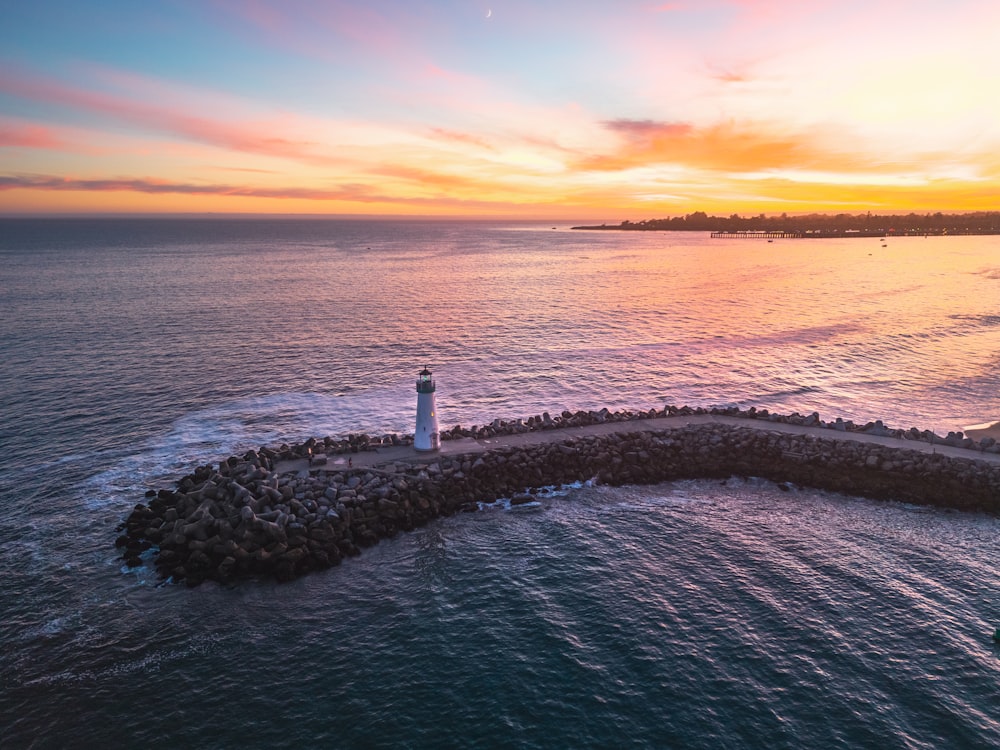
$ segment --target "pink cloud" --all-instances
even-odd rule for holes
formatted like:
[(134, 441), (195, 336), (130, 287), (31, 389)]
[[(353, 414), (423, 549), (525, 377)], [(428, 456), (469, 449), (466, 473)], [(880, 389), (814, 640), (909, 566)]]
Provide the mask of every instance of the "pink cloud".
[(64, 146), (64, 142), (55, 135), (53, 130), (45, 126), (30, 124), (25, 125), (9, 124), (0, 121), (0, 148), (7, 147), (14, 147), (52, 149)]
[(21, 98), (75, 108), (84, 112), (137, 126), (152, 131), (167, 133), (197, 142), (231, 150), (290, 159), (313, 164), (338, 161), (315, 151), (318, 144), (312, 141), (285, 137), (275, 134), (277, 130), (275, 123), (264, 122), (250, 123), (232, 123), (203, 116), (187, 114), (173, 106), (158, 106), (103, 92), (74, 88), (57, 81), (36, 76), (23, 75), (16, 77), (7, 73), (0, 73), (0, 92)]
[(37, 149), (102, 157), (112, 153), (120, 153), (126, 140), (117, 135), (114, 139), (103, 139), (92, 131), (70, 127), (52, 126), (42, 123), (0, 116), (0, 147)]

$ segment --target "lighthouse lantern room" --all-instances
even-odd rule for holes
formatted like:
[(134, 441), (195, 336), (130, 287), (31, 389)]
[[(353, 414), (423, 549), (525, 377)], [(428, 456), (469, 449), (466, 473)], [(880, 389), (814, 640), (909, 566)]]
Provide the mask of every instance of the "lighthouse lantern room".
[(436, 413), (435, 382), (429, 369), (425, 367), (419, 374), (416, 382), (417, 400), (416, 428), (414, 435), (414, 448), (419, 451), (435, 451), (440, 449), (440, 435)]

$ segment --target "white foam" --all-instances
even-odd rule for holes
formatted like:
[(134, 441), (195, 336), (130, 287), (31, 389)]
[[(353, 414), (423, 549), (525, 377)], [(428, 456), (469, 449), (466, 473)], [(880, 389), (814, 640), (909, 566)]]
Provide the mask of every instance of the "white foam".
[(163, 664), (193, 655), (204, 655), (214, 648), (215, 644), (221, 641), (223, 637), (209, 633), (201, 635), (198, 639), (191, 641), (187, 647), (169, 650), (159, 650), (136, 659), (116, 662), (104, 668), (93, 670), (82, 670), (78, 672), (67, 670), (57, 674), (47, 675), (22, 683), (26, 686), (42, 684), (54, 684), (66, 682), (90, 681), (142, 672), (157, 672)]
[(45, 636), (52, 636), (64, 632), (69, 627), (69, 616), (55, 618), (45, 623), (36, 630), (36, 635)]
[(392, 387), (344, 396), (308, 392), (275, 394), (230, 401), (183, 415), (176, 420), (167, 431), (148, 440), (133, 453), (119, 458), (115, 463), (91, 476), (83, 484), (82, 503), (89, 509), (137, 502), (146, 489), (159, 487), (204, 463), (214, 463), (253, 448), (303, 440), (309, 437), (339, 436), (361, 432), (376, 435), (404, 431), (413, 406), (407, 389)]
[(508, 510), (522, 508), (535, 508), (542, 507), (541, 500), (550, 498), (565, 497), (575, 490), (580, 489), (585, 485), (579, 481), (563, 485), (549, 485), (539, 486), (533, 494), (540, 499), (512, 506), (510, 497), (503, 497), (491, 502), (478, 502), (477, 505), (480, 510), (493, 509), (499, 509)]

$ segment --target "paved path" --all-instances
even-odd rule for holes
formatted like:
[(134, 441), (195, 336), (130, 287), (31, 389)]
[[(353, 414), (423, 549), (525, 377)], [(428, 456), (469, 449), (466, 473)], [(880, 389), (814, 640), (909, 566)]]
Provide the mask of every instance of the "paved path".
[[(442, 441), (440, 452), (418, 452), (411, 446), (390, 446), (352, 454), (330, 454), (325, 465), (312, 468), (347, 469), (350, 461), (351, 467), (375, 467), (396, 462), (432, 462), (441, 456), (481, 453), (505, 446), (523, 446), (554, 442), (586, 436), (642, 431), (654, 431), (680, 428), (691, 425), (721, 424), (766, 431), (876, 444), (928, 453), (933, 453), (1000, 464), (1000, 454), (979, 452), (974, 450), (932, 444), (922, 441), (880, 436), (854, 432), (843, 432), (831, 429), (716, 415), (689, 415), (596, 424), (506, 435), (480, 440), (469, 438)], [(275, 468), (278, 473), (306, 471), (310, 468), (305, 459), (277, 462)]]

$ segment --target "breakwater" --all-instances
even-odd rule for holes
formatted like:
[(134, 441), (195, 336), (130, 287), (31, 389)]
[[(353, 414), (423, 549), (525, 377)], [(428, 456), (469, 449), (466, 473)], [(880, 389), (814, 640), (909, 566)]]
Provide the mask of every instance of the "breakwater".
[[(861, 424), (839, 418), (827, 421), (814, 412), (808, 415), (774, 413), (766, 409), (729, 407), (697, 407), (668, 405), (661, 409), (612, 411), (607, 409), (574, 412), (567, 410), (553, 417), (549, 413), (511, 420), (496, 419), (488, 425), (465, 427), (457, 425), (440, 433), (442, 442), (465, 439), (485, 440), (491, 438), (535, 432), (612, 423), (618, 424), (671, 417), (689, 417), (716, 416), (760, 422), (827, 429), (837, 432), (895, 438), (1000, 455), (1000, 443), (989, 436), (978, 441), (959, 432), (948, 432), (944, 437), (930, 430), (891, 428), (878, 419)], [(276, 448), (261, 448), (261, 453), (272, 460), (286, 460), (371, 451), (386, 448), (413, 445), (413, 436), (393, 434), (374, 436), (362, 433), (348, 435), (342, 438), (311, 438), (294, 445), (284, 444)]]
[[(197, 469), (172, 488), (153, 492), (128, 515), (117, 543), (128, 566), (142, 565), (144, 552), (163, 578), (196, 586), (204, 580), (230, 582), (246, 576), (273, 576), (281, 581), (336, 564), (387, 537), (503, 497), (515, 504), (533, 501), (542, 488), (593, 480), (611, 485), (656, 483), (677, 479), (751, 476), (856, 495), (1000, 514), (1000, 465), (992, 455), (993, 443), (959, 456), (911, 449), (903, 442), (891, 446), (846, 435), (782, 432), (763, 424), (695, 424), (664, 428), (644, 426), (636, 414), (629, 419), (609, 413), (589, 412), (590, 425), (620, 421), (611, 431), (598, 434), (556, 428), (554, 419), (498, 424), (510, 435), (548, 429), (544, 440), (491, 447), (471, 443), (468, 450), (443, 455), (413, 454), (353, 468), (335, 467), (311, 460), (319, 446), (340, 450), (343, 446), (312, 440), (298, 446), (254, 451)], [(308, 469), (281, 470), (280, 459), (308, 455)], [(360, 451), (365, 442), (356, 439), (348, 450)], [(951, 440), (967, 448), (966, 439), (955, 435)], [(819, 418), (792, 416), (813, 424)]]

